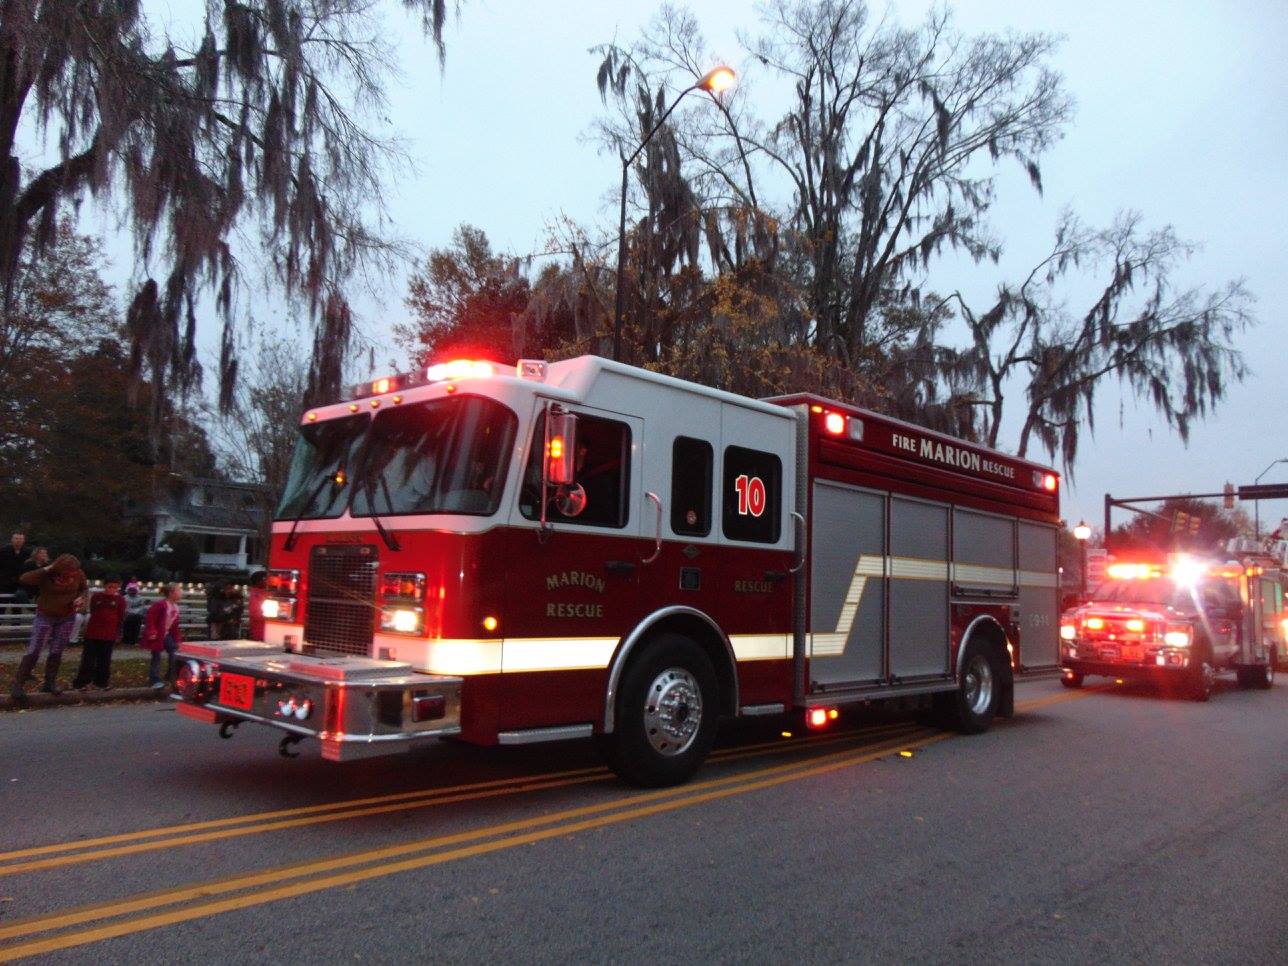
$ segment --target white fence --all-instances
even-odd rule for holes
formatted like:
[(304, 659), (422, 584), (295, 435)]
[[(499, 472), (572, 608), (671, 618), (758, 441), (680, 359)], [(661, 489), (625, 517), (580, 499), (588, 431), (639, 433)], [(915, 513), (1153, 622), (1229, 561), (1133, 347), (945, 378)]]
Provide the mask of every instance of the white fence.
[[(191, 639), (202, 639), (208, 636), (208, 627), (206, 613), (206, 592), (204, 583), (183, 584), (183, 595), (179, 601), (180, 627), (185, 636)], [(36, 607), (34, 603), (18, 603), (11, 595), (0, 595), (0, 643), (15, 642), (24, 642), (29, 639)], [(150, 603), (159, 599), (162, 582), (141, 584), (140, 596)], [(90, 593), (101, 588), (101, 581), (91, 581)], [(247, 615), (243, 611), (242, 630), (246, 628)], [(245, 587), (239, 587), (245, 600)]]

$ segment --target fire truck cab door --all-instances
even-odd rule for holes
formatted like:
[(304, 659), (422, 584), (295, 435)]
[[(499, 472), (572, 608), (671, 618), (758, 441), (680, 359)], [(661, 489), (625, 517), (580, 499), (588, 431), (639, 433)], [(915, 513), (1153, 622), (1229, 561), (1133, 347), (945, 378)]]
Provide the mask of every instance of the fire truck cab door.
[(606, 666), (623, 628), (638, 620), (638, 589), (642, 555), (648, 552), (640, 533), (646, 529), (651, 537), (653, 521), (642, 508), (640, 449), (644, 422), (638, 418), (578, 405), (564, 405), (564, 409), (577, 415), (573, 480), (585, 493), (585, 506), (577, 513), (573, 503), (561, 502), (554, 486), (547, 486), (546, 531), (541, 533), (541, 466), (545, 445), (545, 400), (537, 400), (524, 450), (524, 466), (518, 500), (512, 511), (511, 524), (517, 531), (527, 530), (507, 567), (506, 631), (502, 661), (504, 670), (527, 670), (522, 654), (525, 641), (542, 640), (545, 654), (552, 646), (570, 651), (540, 665), (542, 669)]

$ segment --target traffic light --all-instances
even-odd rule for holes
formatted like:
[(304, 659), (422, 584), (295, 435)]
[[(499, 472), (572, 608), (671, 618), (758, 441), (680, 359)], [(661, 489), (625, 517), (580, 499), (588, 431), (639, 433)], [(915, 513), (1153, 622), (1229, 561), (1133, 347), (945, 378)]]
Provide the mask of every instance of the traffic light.
[(1235, 506), (1235, 488), (1232, 483), (1226, 481), (1223, 491), (1223, 505), (1225, 510), (1233, 510)]
[(1188, 530), (1190, 515), (1182, 511), (1174, 511), (1172, 531), (1175, 535), (1183, 534)]

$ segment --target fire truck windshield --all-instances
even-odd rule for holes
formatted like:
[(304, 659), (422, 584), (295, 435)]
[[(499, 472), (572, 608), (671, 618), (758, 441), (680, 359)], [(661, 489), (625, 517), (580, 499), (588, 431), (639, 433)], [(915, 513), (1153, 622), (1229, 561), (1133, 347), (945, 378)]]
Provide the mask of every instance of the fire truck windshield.
[(1225, 608), (1237, 602), (1237, 593), (1220, 578), (1204, 578), (1193, 587), (1178, 583), (1166, 576), (1141, 579), (1110, 580), (1100, 585), (1091, 596), (1091, 600), (1096, 603), (1156, 604), (1192, 611), (1198, 609), (1206, 611), (1216, 608)]
[(348, 503), (347, 473), (352, 467), (371, 420), (365, 414), (303, 425), (300, 429), (286, 485), (276, 512), (277, 519), (314, 519), (339, 517)]
[(350, 509), (353, 516), (422, 514), (439, 513), (490, 515), (498, 509), (517, 426), (515, 414), (497, 401), (481, 396), (456, 396), (384, 411), (375, 418), (369, 439), (357, 465)]

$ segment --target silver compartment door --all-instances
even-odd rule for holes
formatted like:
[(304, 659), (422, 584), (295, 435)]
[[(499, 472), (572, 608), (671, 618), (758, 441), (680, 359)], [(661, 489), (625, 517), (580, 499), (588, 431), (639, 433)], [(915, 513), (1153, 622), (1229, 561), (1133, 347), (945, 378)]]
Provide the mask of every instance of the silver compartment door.
[(1053, 527), (1020, 520), (1018, 532), (1019, 563), (1020, 653), (1021, 664), (1027, 669), (1052, 668), (1058, 661), (1059, 585), (1057, 567), (1057, 530)]
[(811, 601), (810, 668), (811, 687), (875, 682), (884, 678), (885, 604), (886, 495), (819, 480), (813, 486), (810, 587)]
[(949, 506), (892, 496), (890, 517), (890, 603), (889, 607), (891, 674), (898, 678), (947, 675), (949, 667), (949, 585), (948, 560)]

